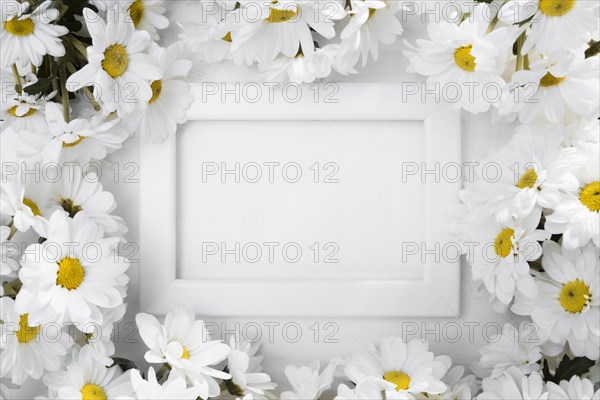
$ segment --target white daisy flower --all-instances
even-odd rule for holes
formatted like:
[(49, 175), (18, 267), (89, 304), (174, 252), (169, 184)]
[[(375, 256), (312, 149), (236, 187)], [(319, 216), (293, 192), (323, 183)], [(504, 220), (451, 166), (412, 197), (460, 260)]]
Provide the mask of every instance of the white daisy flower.
[(300, 50), (309, 58), (314, 52), (314, 44), (311, 29), (327, 39), (331, 39), (335, 36), (334, 23), (346, 15), (341, 2), (335, 1), (329, 2), (293, 0), (279, 0), (268, 2), (260, 2), (252, 1), (240, 2), (240, 7), (233, 12), (233, 19), (239, 21), (251, 19), (252, 23), (243, 24), (238, 30), (232, 32), (233, 45), (231, 50), (236, 51), (239, 46), (243, 46), (248, 53), (260, 63), (266, 63), (272, 61), (280, 54), (289, 57), (295, 57)]
[(179, 36), (183, 43), (195, 53), (200, 55), (203, 60), (209, 63), (213, 63), (224, 60), (232, 60), (235, 64), (240, 65), (244, 64), (251, 65), (254, 61), (253, 55), (243, 46), (242, 47), (236, 46), (235, 51), (233, 44), (233, 33), (249, 22), (244, 19), (236, 19), (239, 15), (229, 12), (236, 8), (235, 6), (229, 7), (229, 1), (221, 2), (209, 2), (201, 2), (199, 21), (202, 23), (196, 24), (187, 24), (184, 26), (180, 25), (184, 30)]
[(580, 247), (591, 241), (596, 247), (600, 247), (600, 152), (598, 144), (588, 143), (578, 147), (579, 152), (583, 157), (584, 163), (573, 173), (579, 182), (577, 189), (570, 192), (563, 193), (560, 203), (554, 208), (554, 212), (546, 218), (545, 229), (549, 232), (563, 235), (562, 244), (569, 249)]
[(413, 340), (408, 343), (404, 343), (401, 337), (389, 337), (381, 340), (379, 347), (371, 346), (367, 350), (355, 354), (345, 368), (345, 372), (352, 382), (359, 384), (365, 381), (371, 381), (377, 384), (381, 390), (386, 390), (386, 398), (396, 398), (413, 399), (418, 393), (439, 394), (448, 389), (441, 379), (448, 370), (451, 364), (450, 358), (446, 356), (435, 356), (429, 349), (428, 343), (418, 340)]
[(150, 43), (149, 55), (155, 60), (164, 73), (162, 78), (151, 83), (152, 95), (147, 107), (141, 115), (141, 119), (135, 133), (141, 134), (149, 142), (162, 142), (166, 137), (174, 135), (178, 125), (187, 122), (187, 111), (194, 99), (188, 83), (183, 80), (189, 73), (193, 63), (189, 60), (182, 58), (177, 43), (166, 48), (162, 48), (154, 43)]
[(123, 142), (128, 138), (128, 133), (120, 124), (118, 118), (106, 121), (101, 114), (96, 115), (91, 118), (77, 118), (67, 122), (64, 118), (61, 107), (57, 103), (49, 102), (46, 107), (46, 115), (48, 130), (44, 133), (21, 132), (20, 137), (21, 143), (17, 150), (19, 157), (32, 161), (42, 160), (45, 162), (56, 163), (75, 162), (82, 166), (87, 164), (91, 160), (103, 160), (107, 154), (121, 148)]
[(501, 333), (489, 339), (490, 344), (482, 347), (479, 351), (481, 355), (479, 366), (486, 377), (495, 378), (507, 371), (512, 367), (517, 367), (526, 374), (539, 371), (542, 357), (541, 340), (533, 340), (531, 331), (536, 328), (532, 323), (527, 326), (520, 324), (517, 330), (512, 324), (505, 324)]
[(85, 333), (88, 346), (92, 347), (95, 351), (93, 355), (97, 356), (98, 360), (107, 366), (112, 365), (113, 361), (111, 358), (115, 353), (115, 346), (112, 340), (111, 336), (113, 332), (115, 323), (119, 322), (124, 316), (126, 309), (126, 304), (122, 304), (112, 309), (101, 309), (102, 317), (102, 323), (97, 325), (92, 325), (90, 332)]
[[(593, 118), (588, 120), (584, 119), (580, 119), (565, 126), (564, 129), (563, 146), (576, 146), (583, 145), (586, 143), (594, 143), (598, 147), (600, 140), (600, 120), (597, 118)], [(553, 124), (548, 127), (554, 126)]]
[(515, 313), (523, 315), (531, 315), (533, 322), (538, 325), (540, 338), (559, 345), (568, 343), (570, 349), (575, 356), (584, 356), (594, 360), (600, 358), (600, 267), (599, 250), (591, 245), (575, 250), (567, 250), (555, 242), (547, 241), (544, 245), (542, 263), (545, 272), (536, 278), (539, 293), (537, 299), (529, 300), (518, 297), (513, 309)]
[(552, 382), (547, 382), (547, 392), (548, 390), (550, 400), (596, 400), (600, 399), (600, 390), (594, 391), (594, 385), (589, 379), (583, 379), (578, 376), (573, 376), (569, 381), (563, 380), (558, 385)]
[(526, 216), (536, 206), (553, 209), (560, 202), (562, 193), (574, 191), (578, 184), (572, 172), (580, 158), (572, 148), (564, 148), (562, 144), (563, 136), (559, 130), (548, 131), (535, 125), (522, 125), (517, 128), (517, 132), (507, 147), (491, 152), (484, 157), (476, 169), (476, 176), (470, 192), (478, 204), (485, 204), (490, 212), (503, 212), (508, 215)]
[(598, 2), (585, 0), (513, 0), (506, 3), (500, 11), (499, 16), (502, 21), (509, 24), (526, 23), (530, 28), (530, 32), (522, 48), (522, 55), (529, 53), (534, 46), (538, 52), (546, 54), (559, 49), (568, 48), (577, 48), (592, 38), (592, 33), (598, 30)]
[(362, 56), (362, 67), (366, 65), (370, 54), (375, 62), (378, 58), (379, 54), (379, 43), (386, 45), (390, 45), (394, 43), (397, 37), (403, 33), (403, 28), (396, 14), (400, 11), (400, 3), (396, 1), (386, 0), (353, 0), (351, 3), (350, 19), (340, 36), (342, 40), (341, 47), (346, 50), (351, 49), (351, 53)]
[(39, 236), (46, 237), (47, 223), (47, 219), (50, 215), (49, 202), (51, 194), (51, 187), (44, 179), (38, 176), (30, 175), (25, 176), (19, 172), (15, 174), (6, 176), (2, 176), (2, 185), (0, 185), (0, 213), (3, 218), (10, 218), (12, 222), (12, 226), (21, 232), (27, 232), (31, 227)]
[(18, 274), (23, 286), (16, 299), (17, 309), (21, 312), (28, 312), (31, 321), (42, 323), (50, 321), (58, 323), (77, 323), (80, 330), (87, 333), (91, 331), (95, 325), (102, 324), (104, 318), (99, 308), (115, 308), (122, 304), (124, 293), (119, 289), (129, 281), (125, 273), (129, 265), (129, 261), (115, 253), (119, 238), (115, 237), (103, 238), (103, 231), (83, 213), (79, 213), (71, 220), (64, 211), (56, 211), (50, 216), (47, 240), (42, 244), (33, 244), (28, 247), (22, 259), (22, 268)]
[(477, 400), (548, 400), (548, 395), (542, 377), (539, 373), (535, 372), (528, 375), (516, 367), (513, 367), (498, 377), (483, 380), (483, 392), (477, 396)]
[(442, 380), (447, 386), (447, 390), (439, 395), (433, 394), (427, 395), (426, 399), (443, 400), (471, 400), (478, 391), (478, 387), (476, 377), (473, 375), (465, 375), (465, 369), (461, 366), (457, 366), (450, 369), (443, 378)]
[(148, 376), (147, 380), (143, 378), (138, 370), (132, 370), (131, 377), (132, 384), (135, 394), (135, 398), (140, 400), (157, 399), (196, 400), (200, 394), (200, 389), (196, 387), (187, 388), (185, 379), (174, 374), (170, 374), (165, 382), (161, 384), (157, 382), (156, 374), (154, 368), (150, 367), (148, 371)]
[(144, 31), (136, 31), (132, 21), (128, 21), (124, 10), (120, 7), (115, 7), (115, 12), (108, 13), (107, 23), (90, 9), (84, 9), (84, 15), (88, 29), (92, 38), (92, 46), (88, 47), (88, 64), (68, 78), (67, 85), (70, 91), (76, 91), (85, 86), (94, 85), (94, 96), (102, 102), (106, 112), (116, 111), (120, 117), (130, 113), (139, 108), (145, 107), (152, 96), (152, 91), (148, 82), (160, 79), (163, 73), (155, 64), (152, 59), (145, 51), (150, 41), (150, 35)]
[[(598, 98), (600, 94), (600, 79), (598, 75), (599, 63), (599, 57), (592, 57), (585, 59), (583, 53), (574, 53), (566, 51), (558, 51), (542, 59), (532, 62), (529, 70), (522, 70), (514, 73), (508, 87), (512, 89), (505, 93), (498, 106), (498, 110), (501, 115), (517, 114), (522, 123), (529, 123), (538, 118), (544, 117), (552, 123), (560, 123), (569, 113), (585, 117), (593, 114), (598, 108)], [(583, 3), (588, 1), (577, 1)]]
[(79, 165), (70, 165), (69, 168), (63, 167), (62, 172), (61, 179), (53, 188), (53, 193), (50, 203), (50, 207), (52, 211), (59, 209), (66, 211), (71, 219), (80, 212), (84, 211), (90, 219), (101, 227), (104, 233), (114, 236), (122, 236), (127, 232), (127, 228), (124, 223), (123, 219), (111, 214), (117, 207), (113, 194), (104, 190), (99, 178), (95, 172), (91, 171), (84, 175)]
[(115, 6), (123, 8), (126, 16), (128, 13), (130, 18), (136, 28), (148, 32), (153, 40), (159, 40), (158, 30), (166, 29), (169, 25), (169, 20), (163, 15), (167, 9), (163, 5), (163, 0), (104, 0), (104, 6), (109, 13), (113, 11)]
[(8, 239), (11, 235), (11, 228), (2, 225), (0, 228), (0, 284), (13, 279), (17, 278), (17, 273), (20, 268), (19, 262), (14, 257), (18, 255), (14, 253), (18, 252), (18, 250)]
[(31, 7), (29, 2), (20, 2), (13, 0), (3, 0), (0, 9), (0, 39), (2, 43), (1, 58), (1, 66), (6, 69), (14, 64), (25, 67), (31, 63), (36, 66), (40, 66), (45, 55), (60, 57), (65, 56), (65, 49), (59, 37), (68, 33), (68, 28), (50, 23), (59, 17), (59, 11), (52, 7), (52, 2), (48, 0), (39, 5), (29, 14), (24, 14)]
[(543, 230), (537, 229), (541, 216), (541, 209), (536, 208), (523, 218), (513, 217), (505, 219), (498, 219), (493, 215), (485, 217), (480, 216), (477, 228), (480, 233), (476, 241), (480, 244), (473, 255), (472, 268), (473, 279), (483, 281), (488, 292), (492, 294), (504, 305), (510, 304), (517, 291), (525, 296), (534, 298), (537, 294), (537, 289), (529, 268), (528, 262), (538, 259), (542, 254), (542, 248), (539, 242), (548, 239), (550, 235)]
[(332, 360), (324, 370), (320, 373), (320, 362), (316, 360), (309, 365), (298, 367), (289, 365), (285, 369), (285, 374), (292, 387), (292, 391), (285, 391), (280, 394), (281, 400), (318, 400), (323, 393), (330, 388), (333, 381), (335, 371), (338, 365), (337, 360)]
[(8, 297), (1, 297), (0, 302), (0, 329), (2, 356), (0, 360), (0, 370), (5, 371), (11, 378), (13, 384), (21, 385), (29, 378), (40, 379), (45, 371), (56, 371), (61, 368), (68, 349), (72, 346), (72, 341), (69, 335), (62, 331), (60, 326), (55, 324), (43, 326), (31, 323), (27, 314), (19, 314), (15, 309), (15, 301)]
[(259, 65), (264, 72), (265, 80), (269, 82), (279, 81), (280, 82), (290, 82), (298, 84), (305, 83), (310, 83), (318, 79), (324, 78), (330, 75), (332, 70), (332, 65), (335, 55), (335, 45), (330, 45), (320, 49), (316, 49), (314, 53), (311, 57), (306, 57), (302, 52), (291, 58), (285, 57), (279, 57), (273, 61)]
[(163, 326), (153, 315), (141, 313), (136, 316), (136, 320), (140, 333), (141, 338), (150, 350), (145, 355), (146, 361), (150, 363), (167, 363), (171, 369), (171, 373), (181, 377), (185, 377), (190, 385), (201, 389), (200, 396), (204, 400), (210, 397), (214, 397), (220, 394), (219, 385), (215, 379), (231, 379), (230, 375), (212, 367), (226, 359), (229, 352), (229, 346), (219, 341), (205, 341), (207, 333), (203, 320), (195, 320), (194, 313), (182, 307), (178, 307), (167, 315)]
[(263, 400), (269, 398), (275, 398), (267, 392), (273, 390), (278, 386), (272, 381), (269, 375), (264, 372), (261, 364), (264, 357), (256, 355), (261, 344), (252, 345), (242, 339), (237, 340), (235, 336), (230, 338), (230, 351), (227, 360), (227, 371), (231, 376), (231, 380), (227, 380), (224, 384), (230, 394), (237, 396), (243, 396), (248, 393), (252, 394), (254, 399), (259, 400)]
[(97, 357), (93, 354), (95, 350), (89, 346), (85, 346), (80, 350), (74, 349), (72, 361), (64, 370), (45, 374), (43, 381), (48, 388), (51, 399), (70, 400), (89, 400), (122, 399), (133, 398), (133, 388), (131, 382), (131, 371), (122, 372), (121, 368), (117, 366), (109, 368), (98, 362)]
[(370, 382), (366, 381), (351, 388), (344, 384), (340, 384), (337, 389), (337, 394), (334, 400), (381, 400), (383, 399), (381, 390), (377, 384)]
[(428, 33), (431, 40), (419, 39), (416, 43), (417, 47), (404, 53), (410, 60), (409, 72), (415, 72), (428, 77), (427, 84), (440, 91), (450, 84), (456, 86), (456, 99), (454, 105), (473, 113), (485, 112), (489, 110), (493, 91), (488, 91), (490, 87), (499, 91), (506, 85), (501, 75), (506, 65), (506, 57), (519, 33), (516, 27), (502, 27), (489, 31), (491, 20), (489, 16), (490, 5), (480, 3), (474, 10), (473, 14), (459, 25), (445, 21), (433, 21), (428, 24)]
[[(2, 132), (10, 127), (14, 132), (18, 133), (22, 131), (36, 132), (42, 132), (47, 129), (47, 125), (44, 112), (46, 101), (54, 96), (54, 92), (47, 96), (30, 95), (23, 91), (19, 93), (15, 89), (15, 81), (11, 72), (2, 69), (0, 72), (1, 81), (0, 96), (0, 118), (2, 121), (0, 124), (0, 132)], [(24, 88), (37, 82), (37, 77), (31, 73), (21, 78), (21, 84)]]

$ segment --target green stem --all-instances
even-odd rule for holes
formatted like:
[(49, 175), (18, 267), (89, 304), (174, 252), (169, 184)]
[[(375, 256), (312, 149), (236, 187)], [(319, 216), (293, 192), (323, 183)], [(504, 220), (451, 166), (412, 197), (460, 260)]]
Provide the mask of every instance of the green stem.
[(61, 95), (62, 99), (63, 111), (64, 118), (66, 122), (70, 122), (69, 96), (66, 86), (66, 66), (64, 60), (59, 63), (59, 70), (61, 89)]
[(76, 38), (71, 35), (70, 37), (69, 35), (69, 41), (84, 57), (86, 61), (87, 59), (87, 47), (80, 41)]
[(16, 64), (13, 64), (12, 67), (12, 71), (15, 82), (15, 87), (17, 91), (17, 92), (22, 93), (23, 88), (22, 85), (21, 79)]
[(516, 71), (519, 71), (525, 69), (525, 58), (521, 53), (521, 51), (526, 39), (526, 33), (524, 32), (517, 38), (516, 45)]
[(17, 229), (12, 222), (11, 222), (9, 226), (10, 228), (10, 232), (8, 237), (7, 240), (10, 241), (13, 237), (17, 231)]

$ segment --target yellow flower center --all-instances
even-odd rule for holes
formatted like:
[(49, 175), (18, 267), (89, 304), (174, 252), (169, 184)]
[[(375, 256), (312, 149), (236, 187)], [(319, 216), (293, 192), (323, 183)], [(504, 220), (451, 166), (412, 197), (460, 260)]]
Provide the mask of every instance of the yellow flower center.
[(583, 282), (577, 279), (564, 285), (561, 291), (559, 299), (561, 305), (567, 312), (574, 313), (581, 313), (587, 305), (591, 297), (589, 287)]
[(75, 146), (81, 143), (85, 138), (84, 136), (79, 136), (79, 138), (75, 141), (71, 143), (67, 143), (63, 142), (62, 145), (63, 148), (70, 148)]
[(19, 324), (19, 329), (16, 333), (17, 340), (21, 343), (27, 343), (34, 339), (35, 339), (41, 328), (38, 324), (34, 327), (29, 326), (28, 321), (28, 314), (20, 315)]
[(528, 188), (533, 188), (536, 182), (537, 182), (538, 176), (535, 170), (536, 169), (530, 168), (522, 175), (518, 182), (516, 186), (521, 189)]
[(23, 200), (23, 204), (29, 207), (34, 215), (35, 216), (41, 216), (41, 212), (37, 204), (32, 200), (26, 197)]
[(15, 36), (26, 36), (31, 35), (34, 31), (35, 25), (32, 19), (28, 18), (18, 20), (17, 17), (13, 17), (12, 19), (4, 22), (4, 27), (6, 31)]
[(60, 200), (60, 204), (64, 211), (68, 213), (70, 218), (73, 218), (78, 212), (82, 211), (82, 207), (78, 205), (76, 205), (72, 199), (69, 199), (63, 198)]
[(540, 80), (539, 86), (544, 87), (549, 87), (558, 85), (566, 78), (562, 77), (556, 77), (549, 72), (548, 71)]
[(409, 389), (410, 381), (410, 377), (401, 371), (391, 371), (384, 374), (383, 379), (387, 381), (396, 385), (396, 391), (405, 390)]
[(34, 108), (30, 108), (26, 113), (21, 116), (18, 116), (16, 113), (18, 106), (16, 105), (12, 107), (7, 111), (10, 116), (17, 118), (23, 118), (28, 117), (34, 114), (37, 110)]
[(130, 5), (129, 9), (129, 13), (133, 23), (136, 28), (137, 28), (143, 17), (144, 13), (144, 7), (141, 0), (136, 0)]
[(184, 347), (183, 348), (183, 352), (181, 358), (184, 359), (189, 360), (190, 355), (188, 350)]
[(119, 44), (113, 44), (107, 48), (104, 52), (104, 58), (102, 61), (102, 67), (112, 78), (116, 78), (122, 75), (127, 70), (128, 64), (128, 54), (126, 48)]
[(572, 9), (575, 4), (575, 0), (539, 0), (539, 9), (545, 14), (549, 16), (561, 16), (567, 13)]
[(514, 235), (514, 230), (509, 228), (504, 228), (498, 235), (495, 240), (494, 245), (494, 252), (501, 257), (507, 257), (511, 252), (513, 245), (512, 238)]
[(158, 99), (162, 91), (162, 81), (160, 80), (156, 80), (152, 82), (150, 86), (152, 91), (152, 96), (147, 104), (151, 104)]
[(223, 39), (221, 40), (228, 42), (232, 42), (232, 37), (231, 32), (227, 32), (227, 34), (221, 38)]
[(580, 198), (581, 203), (588, 207), (591, 211), (600, 212), (600, 181), (596, 182), (593, 182), (589, 184), (581, 191)]
[(295, 8), (295, 10), (289, 9), (278, 9), (274, 7), (270, 7), (270, 13), (267, 21), (271, 23), (281, 23), (286, 22), (293, 19), (298, 15), (299, 11), (298, 7)]
[(371, 19), (375, 14), (377, 10), (378, 9), (369, 8), (369, 12), (368, 19)]
[(79, 260), (75, 258), (66, 257), (58, 263), (58, 270), (57, 274), (56, 285), (60, 286), (69, 290), (73, 290), (78, 288), (83, 281), (85, 272)]
[(471, 55), (472, 45), (464, 46), (457, 49), (454, 54), (455, 63), (462, 69), (469, 72), (473, 72), (476, 67), (475, 57)]
[(105, 392), (101, 387), (94, 384), (86, 384), (81, 391), (82, 396), (82, 400), (108, 400)]

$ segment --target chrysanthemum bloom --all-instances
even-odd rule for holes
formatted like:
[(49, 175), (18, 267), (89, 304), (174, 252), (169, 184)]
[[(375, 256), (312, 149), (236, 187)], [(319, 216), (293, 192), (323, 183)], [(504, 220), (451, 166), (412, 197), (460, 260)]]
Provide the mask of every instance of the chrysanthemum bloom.
[(506, 3), (499, 13), (501, 21), (510, 24), (522, 23), (529, 20), (530, 32), (522, 48), (522, 55), (529, 53), (534, 46), (537, 51), (544, 54), (560, 49), (569, 48), (574, 49), (590, 40), (594, 32), (598, 30), (598, 9), (599, 5), (598, 1), (580, 0), (514, 0)]
[(91, 331), (95, 324), (102, 324), (103, 318), (100, 308), (115, 308), (123, 303), (124, 294), (120, 288), (129, 281), (125, 273), (129, 266), (129, 260), (114, 253), (120, 238), (114, 237), (103, 238), (103, 232), (84, 212), (80, 212), (72, 219), (63, 211), (54, 211), (50, 218), (47, 239), (43, 244), (36, 243), (28, 247), (24, 255), (19, 276), (23, 286), (16, 299), (17, 309), (21, 312), (28, 312), (30, 320), (34, 322), (79, 323), (78, 328), (85, 332)]
[(194, 313), (182, 307), (179, 307), (166, 315), (163, 327), (153, 315), (141, 313), (136, 316), (136, 322), (138, 326), (141, 338), (150, 350), (146, 352), (145, 359), (150, 363), (166, 363), (170, 366), (172, 374), (185, 378), (190, 385), (200, 389), (200, 397), (205, 400), (210, 397), (217, 397), (221, 391), (215, 378), (224, 379), (231, 379), (230, 375), (212, 367), (226, 359), (229, 352), (229, 346), (219, 341), (205, 341), (206, 329), (202, 320), (195, 320)]
[(452, 363), (448, 356), (435, 356), (429, 349), (428, 343), (416, 339), (406, 343), (399, 337), (388, 337), (383, 339), (378, 347), (372, 346), (366, 350), (353, 355), (351, 361), (346, 365), (345, 372), (349, 379), (358, 384), (368, 381), (377, 384), (381, 390), (385, 391), (388, 398), (414, 399), (419, 393), (432, 394), (439, 394), (448, 389), (442, 378), (446, 373)]
[(94, 85), (94, 94), (101, 102), (106, 112), (116, 111), (121, 118), (137, 109), (145, 107), (152, 96), (152, 92), (149, 82), (162, 78), (162, 72), (145, 51), (150, 41), (150, 35), (144, 31), (136, 31), (134, 25), (121, 7), (115, 7), (114, 11), (107, 14), (107, 22), (90, 9), (84, 9), (84, 15), (92, 40), (92, 46), (87, 48), (88, 64), (68, 78), (67, 85), (68, 89), (72, 91), (78, 90), (85, 86)]
[(28, 314), (19, 314), (15, 309), (13, 299), (3, 296), (0, 300), (0, 329), (2, 356), (0, 360), (0, 369), (5, 373), (10, 376), (14, 384), (20, 385), (29, 378), (39, 379), (45, 371), (56, 371), (62, 367), (67, 351), (72, 345), (72, 340), (67, 333), (61, 330), (62, 326), (55, 324), (43, 326), (32, 323), (29, 319)]
[(60, 57), (65, 56), (65, 49), (59, 37), (68, 33), (68, 28), (51, 23), (59, 16), (59, 11), (52, 7), (52, 2), (48, 0), (36, 7), (31, 14), (24, 14), (30, 7), (30, 2), (18, 2), (14, 0), (6, 0), (1, 2), (0, 13), (0, 40), (2, 44), (0, 55), (1, 64), (2, 68), (8, 68), (15, 64), (25, 67), (31, 63), (36, 66), (40, 66), (45, 55)]

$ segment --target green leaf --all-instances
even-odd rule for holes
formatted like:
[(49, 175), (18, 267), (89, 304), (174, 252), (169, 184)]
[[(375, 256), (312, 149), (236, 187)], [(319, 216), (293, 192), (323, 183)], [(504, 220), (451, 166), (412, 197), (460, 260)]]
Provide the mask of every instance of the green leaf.
[(44, 93), (49, 89), (50, 89), (52, 83), (51, 79), (47, 78), (39, 78), (37, 82), (33, 84), (29, 85), (24, 88), (24, 91), (29, 94), (34, 95)]
[(137, 369), (137, 368), (136, 364), (132, 361), (127, 359), (116, 357), (112, 357), (113, 363), (111, 367), (119, 365), (123, 371), (124, 372), (131, 369)]
[(571, 360), (567, 355), (565, 355), (556, 370), (554, 376), (551, 375), (546, 362), (543, 370), (544, 377), (546, 381), (553, 382), (557, 384), (563, 380), (568, 381), (574, 376), (581, 376), (589, 372), (590, 369), (596, 362), (585, 357), (577, 357)]

